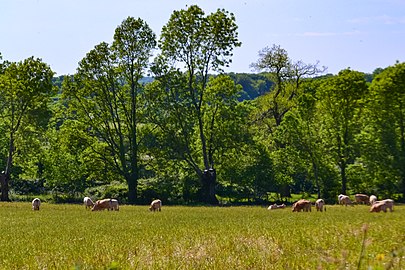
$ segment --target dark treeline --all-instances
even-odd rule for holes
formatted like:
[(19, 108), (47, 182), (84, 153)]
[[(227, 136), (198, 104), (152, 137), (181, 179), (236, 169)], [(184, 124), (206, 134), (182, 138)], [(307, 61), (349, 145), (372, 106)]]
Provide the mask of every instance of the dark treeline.
[[(1, 200), (6, 201), (30, 194), (47, 194), (66, 201), (86, 195), (96, 198), (115, 197), (126, 203), (147, 203), (156, 197), (173, 204), (206, 203), (259, 203), (286, 199), (291, 194), (314, 194), (332, 202), (338, 194), (366, 193), (403, 199), (405, 194), (405, 63), (394, 63), (391, 67), (377, 68), (372, 75), (345, 68), (337, 74), (324, 75), (326, 69), (317, 63), (309, 64), (291, 59), (282, 47), (275, 45), (262, 49), (250, 67), (258, 72), (251, 74), (224, 73), (222, 69), (231, 63), (233, 49), (240, 46), (234, 14), (221, 9), (207, 15), (196, 5), (183, 10), (174, 11), (158, 39), (144, 20), (127, 17), (115, 30), (112, 43), (101, 42), (83, 57), (74, 75), (56, 77), (48, 65), (33, 57), (20, 62), (0, 61), (0, 132)], [(159, 55), (151, 58), (156, 49)]]

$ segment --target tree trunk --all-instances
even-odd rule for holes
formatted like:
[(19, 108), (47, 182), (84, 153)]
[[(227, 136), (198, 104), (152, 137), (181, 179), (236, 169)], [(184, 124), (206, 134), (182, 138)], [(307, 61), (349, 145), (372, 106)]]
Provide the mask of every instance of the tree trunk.
[(316, 163), (313, 159), (312, 164), (313, 170), (315, 181), (315, 182), (317, 189), (317, 194), (319, 200), (321, 197), (321, 193), (319, 181), (318, 172), (318, 168)]
[(343, 159), (349, 156), (345, 153), (348, 153), (344, 150), (347, 149), (348, 141), (348, 130), (346, 127), (345, 130), (343, 137), (344, 145), (342, 142), (342, 138), (338, 135), (340, 134), (337, 135), (338, 153), (339, 156), (338, 163), (340, 169), (341, 179), (341, 194), (346, 194), (347, 186), (346, 167), (346, 161)]
[(137, 200), (137, 177), (136, 173), (131, 173), (127, 180), (128, 188), (128, 203), (131, 204), (135, 204)]
[(9, 196), (9, 185), (11, 170), (13, 161), (14, 143), (14, 134), (12, 131), (10, 135), (9, 149), (7, 161), (6, 170), (2, 172), (0, 177), (1, 189), (1, 201), (10, 201)]
[(137, 82), (139, 78), (135, 78), (135, 74), (134, 59), (131, 62), (130, 74), (131, 96), (131, 121), (130, 123), (131, 127), (130, 150), (130, 158), (131, 164), (130, 166), (131, 170), (130, 177), (128, 183), (128, 199), (130, 204), (135, 204), (137, 200), (137, 186), (139, 174), (138, 167), (138, 156), (137, 133), (137, 122), (138, 124), (137, 115), (137, 97), (138, 91), (137, 86)]
[(1, 201), (10, 201), (9, 196), (9, 175), (7, 174), (3, 171), (0, 175), (1, 193)]
[[(405, 198), (405, 127), (404, 120), (402, 114), (400, 116), (400, 142), (401, 148), (399, 161), (400, 165), (399, 167), (403, 169), (400, 169), (400, 173), (402, 180), (402, 185), (401, 190), (404, 200)], [(400, 103), (400, 107), (401, 111), (403, 110), (402, 105), (402, 103)]]
[(346, 164), (343, 162), (342, 161), (341, 168), (341, 182), (342, 180), (341, 194), (346, 194), (347, 189), (347, 185), (346, 168)]
[(405, 175), (403, 176), (402, 177), (402, 189), (401, 187), (402, 191), (402, 198), (405, 199)]
[(204, 171), (201, 177), (202, 186), (201, 191), (201, 200), (205, 203), (212, 205), (218, 205), (219, 203), (218, 199), (216, 197), (216, 173), (215, 169), (209, 168), (211, 169), (205, 170)]

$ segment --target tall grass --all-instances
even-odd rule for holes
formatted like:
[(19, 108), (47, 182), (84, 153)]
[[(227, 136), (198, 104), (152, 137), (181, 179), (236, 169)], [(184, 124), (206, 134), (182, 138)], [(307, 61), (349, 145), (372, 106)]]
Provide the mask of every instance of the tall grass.
[(95, 212), (87, 211), (81, 205), (71, 205), (41, 204), (41, 211), (32, 211), (29, 203), (0, 203), (0, 269), (404, 269), (405, 206), (396, 206), (393, 213), (369, 213), (367, 206), (344, 207), (340, 206), (327, 206), (327, 212), (293, 213), (288, 209), (270, 211), (260, 207), (197, 207), (165, 206), (161, 212), (149, 212), (147, 206), (121, 206), (120, 212)]

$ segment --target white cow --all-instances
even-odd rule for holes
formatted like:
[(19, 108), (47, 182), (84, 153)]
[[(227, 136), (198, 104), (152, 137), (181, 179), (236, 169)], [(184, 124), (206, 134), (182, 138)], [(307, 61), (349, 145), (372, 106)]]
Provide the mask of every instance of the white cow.
[(152, 211), (161, 211), (161, 208), (162, 204), (161, 200), (157, 199), (155, 200), (153, 200), (150, 205), (149, 210)]
[[(316, 210), (322, 212), (324, 208), (325, 202), (323, 199), (320, 199), (316, 200), (315, 204)], [(325, 210), (326, 212), (326, 208), (325, 206)]]
[(111, 199), (111, 210), (119, 211), (119, 204), (117, 199)]
[(354, 206), (353, 205), (353, 204), (349, 197), (350, 196), (344, 195), (342, 195), (339, 199), (339, 204), (347, 206), (348, 205)]
[(40, 206), (41, 202), (39, 198), (35, 198), (34, 200), (33, 198), (32, 205), (32, 210), (40, 210)]
[(371, 205), (372, 205), (377, 201), (377, 197), (375, 195), (371, 195), (369, 199), (370, 206)]
[(284, 204), (279, 205), (275, 204), (269, 206), (268, 209), (268, 210), (283, 209), (287, 206), (283, 203)]
[(92, 201), (90, 197), (84, 197), (83, 202), (85, 206), (86, 209), (90, 209), (94, 206), (94, 202)]

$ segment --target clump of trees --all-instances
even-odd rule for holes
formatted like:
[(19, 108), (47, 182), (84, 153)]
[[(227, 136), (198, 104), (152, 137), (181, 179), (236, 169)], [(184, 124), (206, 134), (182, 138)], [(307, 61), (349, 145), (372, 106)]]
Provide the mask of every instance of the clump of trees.
[(52, 81), (53, 73), (48, 65), (37, 59), (31, 57), (21, 62), (15, 63), (3, 62), (0, 67), (0, 115), (2, 120), (0, 124), (2, 159), (3, 170), (0, 175), (1, 195), (1, 201), (9, 201), (9, 187), (14, 164), (20, 162), (23, 164), (30, 161), (22, 157), (25, 153), (30, 157), (37, 157), (38, 153), (34, 151), (29, 151), (29, 148), (38, 146), (38, 140), (42, 132), (46, 127), (46, 123), (50, 116), (48, 105), (49, 98), (53, 93)]
[(63, 194), (72, 197), (85, 195), (117, 197), (128, 203), (146, 203), (157, 196), (169, 203), (196, 203), (217, 204), (222, 201), (241, 202), (259, 202), (283, 199), (293, 193), (313, 194), (333, 201), (337, 194), (359, 192), (380, 194), (384, 196), (405, 195), (405, 62), (367, 74), (348, 69), (322, 76), (326, 69), (318, 64), (308, 64), (290, 59), (286, 50), (277, 45), (263, 48), (252, 66), (259, 74), (224, 74), (223, 69), (231, 63), (233, 49), (240, 46), (234, 14), (221, 9), (207, 15), (199, 6), (193, 6), (174, 12), (158, 38), (144, 20), (127, 17), (115, 30), (112, 43), (100, 42), (80, 62), (75, 74), (56, 78), (48, 65), (33, 57), (17, 63), (0, 61), (0, 131), (1, 201), (10, 200), (10, 194), (42, 193)]

